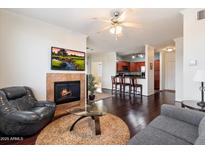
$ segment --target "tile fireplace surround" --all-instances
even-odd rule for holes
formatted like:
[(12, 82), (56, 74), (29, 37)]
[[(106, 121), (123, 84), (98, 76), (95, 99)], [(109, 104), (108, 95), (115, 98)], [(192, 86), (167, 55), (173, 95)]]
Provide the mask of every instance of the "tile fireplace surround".
[(83, 73), (47, 73), (46, 76), (46, 94), (47, 100), (52, 101), (54, 101), (54, 82), (69, 81), (75, 81), (79, 80), (80, 82), (80, 101), (71, 102), (63, 104), (57, 105), (56, 114), (63, 114), (62, 112), (66, 110), (67, 109), (74, 107), (84, 107), (85, 105), (85, 74)]

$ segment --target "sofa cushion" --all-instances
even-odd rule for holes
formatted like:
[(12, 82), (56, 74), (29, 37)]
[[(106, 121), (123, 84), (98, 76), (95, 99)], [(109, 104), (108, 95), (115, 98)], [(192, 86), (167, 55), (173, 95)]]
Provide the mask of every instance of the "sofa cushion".
[(199, 130), (198, 128), (199, 136), (201, 136), (203, 134), (205, 134), (205, 116), (201, 121), (199, 125)]
[(150, 126), (161, 130), (162, 131), (174, 136), (183, 140), (190, 143), (190, 144), (194, 144), (196, 139), (197, 139), (198, 135), (198, 127), (195, 126), (185, 122), (174, 119), (164, 116), (161, 115), (156, 118), (149, 124)]
[(10, 88), (6, 88), (2, 89), (5, 93), (8, 100), (15, 99), (22, 97), (26, 95), (26, 89), (23, 87), (8, 87)]
[(171, 135), (171, 134), (165, 132), (153, 127), (151, 127), (148, 125), (147, 127), (138, 133), (132, 138), (130, 140), (128, 144), (133, 145), (190, 145), (190, 143), (186, 141)]
[(183, 108), (177, 107), (173, 105), (163, 104), (161, 108), (161, 115), (163, 115), (174, 119), (188, 123), (192, 125), (196, 125), (194, 126), (198, 127), (200, 122), (205, 115), (205, 113), (203, 112), (201, 112), (193, 110), (188, 110)]

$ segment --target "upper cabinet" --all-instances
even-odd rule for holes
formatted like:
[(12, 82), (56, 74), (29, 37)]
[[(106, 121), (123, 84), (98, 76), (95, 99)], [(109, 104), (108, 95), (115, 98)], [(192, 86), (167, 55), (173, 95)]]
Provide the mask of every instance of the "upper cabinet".
[(145, 66), (145, 62), (131, 62), (130, 65), (130, 72), (141, 72), (141, 67), (144, 66)]
[(129, 72), (130, 70), (130, 62), (122, 61), (118, 61), (117, 64), (117, 72)]
[(118, 56), (117, 67), (117, 72), (141, 72), (141, 67), (144, 66), (145, 66), (145, 61), (144, 57), (145, 57), (143, 53), (140, 53), (136, 54), (128, 55)]

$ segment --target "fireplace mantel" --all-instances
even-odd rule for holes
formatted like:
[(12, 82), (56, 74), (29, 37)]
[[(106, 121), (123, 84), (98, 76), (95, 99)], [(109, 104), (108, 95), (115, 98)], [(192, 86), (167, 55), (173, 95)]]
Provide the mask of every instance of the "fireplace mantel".
[(47, 73), (46, 76), (46, 92), (47, 100), (52, 101), (54, 101), (54, 84), (55, 82), (68, 81), (73, 81), (80, 80), (80, 101), (76, 101), (71, 103), (67, 103), (59, 105), (57, 105), (57, 110), (62, 110), (62, 112), (66, 110), (67, 109), (74, 107), (84, 107), (85, 105), (85, 73)]

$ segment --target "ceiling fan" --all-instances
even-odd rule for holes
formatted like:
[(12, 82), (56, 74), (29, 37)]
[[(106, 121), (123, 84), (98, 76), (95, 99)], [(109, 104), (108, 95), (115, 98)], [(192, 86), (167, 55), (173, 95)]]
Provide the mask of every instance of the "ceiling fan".
[(116, 10), (111, 13), (111, 17), (110, 19), (106, 19), (94, 18), (92, 19), (97, 20), (105, 23), (109, 23), (109, 25), (105, 27), (96, 33), (100, 33), (104, 31), (109, 30), (111, 34), (114, 34), (116, 39), (116, 41), (121, 34), (122, 36), (122, 31), (123, 27), (136, 28), (140, 28), (140, 25), (135, 23), (129, 22), (125, 22), (126, 15), (128, 10), (122, 11), (118, 11)]

